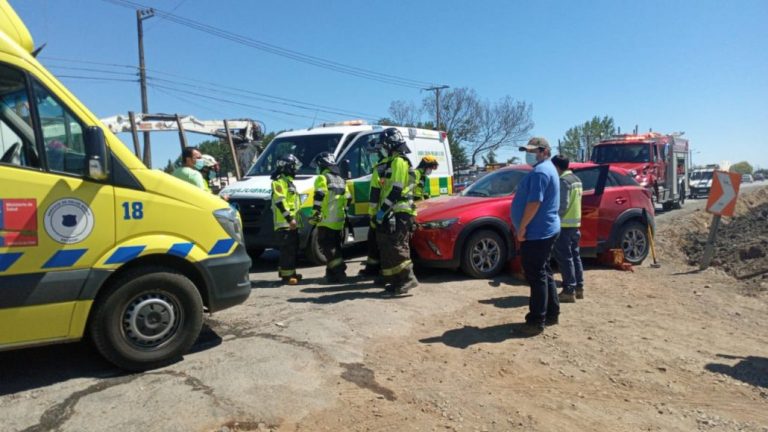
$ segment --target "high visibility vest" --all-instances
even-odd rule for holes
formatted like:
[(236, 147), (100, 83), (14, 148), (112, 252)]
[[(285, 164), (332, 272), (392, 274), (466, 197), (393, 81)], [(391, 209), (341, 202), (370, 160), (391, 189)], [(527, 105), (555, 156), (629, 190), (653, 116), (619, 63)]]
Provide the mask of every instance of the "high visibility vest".
[(321, 216), (321, 220), (318, 226), (325, 227), (336, 230), (340, 230), (343, 228), (346, 216), (347, 196), (346, 182), (340, 176), (333, 173), (329, 170), (324, 170), (321, 174), (317, 176), (314, 186), (315, 190), (314, 195), (314, 209), (320, 211)]
[(415, 182), (413, 196), (414, 200), (422, 200), (427, 199), (431, 196), (426, 191), (426, 183), (428, 180), (425, 171), (418, 168), (414, 170), (415, 178)]
[[(300, 207), (300, 197), (293, 182), (293, 178), (282, 173), (277, 179), (272, 181), (272, 201), (273, 223), (275, 231), (289, 228), (289, 220), (295, 219), (297, 224), (299, 224), (298, 211)], [(281, 202), (284, 209), (278, 207)]]
[(566, 210), (561, 219), (561, 228), (578, 228), (581, 224), (581, 208), (583, 191), (583, 187), (580, 179), (570, 170), (566, 170), (561, 174), (560, 178), (561, 194), (568, 193), (568, 205)]
[(389, 162), (391, 161), (391, 157), (387, 157), (379, 160), (376, 165), (374, 165), (370, 184), (368, 213), (371, 218), (377, 213), (381, 199), (381, 180), (386, 174), (386, 172), (389, 168)]
[(397, 154), (389, 163), (384, 176), (380, 179), (381, 189), (381, 196), (379, 202), (379, 210), (390, 211), (412, 215), (416, 215), (415, 207), (413, 204), (413, 191), (415, 184), (415, 174), (409, 160), (405, 156)]

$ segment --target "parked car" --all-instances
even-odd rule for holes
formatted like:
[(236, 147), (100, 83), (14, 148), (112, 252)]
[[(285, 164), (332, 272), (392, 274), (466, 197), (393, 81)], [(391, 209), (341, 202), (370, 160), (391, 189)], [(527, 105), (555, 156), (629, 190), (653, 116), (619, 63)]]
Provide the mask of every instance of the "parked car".
[(743, 174), (741, 180), (742, 183), (750, 183), (754, 182), (753, 176), (749, 174)]
[[(529, 165), (516, 165), (494, 171), (471, 185), (458, 196), (441, 197), (419, 203), (416, 230), (412, 240), (415, 261), (421, 265), (444, 268), (461, 268), (466, 274), (478, 278), (490, 278), (499, 273), (509, 259), (515, 256), (517, 248), (510, 217), (511, 203), (518, 184), (531, 169)], [(622, 248), (627, 262), (641, 264), (650, 251), (647, 224), (653, 224), (654, 209), (648, 189), (641, 187), (625, 169), (587, 163), (572, 163), (572, 170), (583, 182), (581, 242), (582, 256), (594, 256), (609, 249)]]
[(765, 180), (765, 178), (763, 174), (761, 173), (757, 173), (753, 175), (755, 181), (761, 181)]

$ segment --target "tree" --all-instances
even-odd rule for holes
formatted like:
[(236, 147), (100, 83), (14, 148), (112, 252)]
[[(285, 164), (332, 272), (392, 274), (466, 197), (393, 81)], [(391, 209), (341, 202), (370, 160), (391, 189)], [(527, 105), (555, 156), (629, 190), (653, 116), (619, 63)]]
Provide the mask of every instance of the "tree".
[(222, 140), (206, 140), (199, 144), (198, 148), (201, 153), (213, 156), (219, 164), (221, 173), (235, 172), (234, 163), (229, 146)]
[(615, 135), (616, 130), (613, 118), (608, 116), (601, 117), (595, 116), (592, 119), (581, 125), (574, 126), (566, 131), (564, 136), (560, 142), (558, 152), (564, 155), (574, 161), (578, 160), (579, 153), (579, 149), (585, 148), (585, 158), (589, 160), (592, 146), (602, 139)]
[(490, 150), (486, 155), (482, 157), (484, 165), (494, 164), (498, 163), (494, 150)]
[(171, 159), (168, 159), (167, 164), (163, 170), (165, 172), (171, 174), (175, 169), (173, 162), (172, 163)]
[(753, 172), (753, 168), (751, 164), (746, 161), (742, 161), (731, 165), (730, 170), (731, 172), (735, 172), (741, 174), (752, 174)]
[(390, 119), (389, 120), (395, 125), (408, 126), (417, 124), (420, 120), (422, 116), (422, 109), (412, 102), (408, 102), (400, 100), (392, 101), (389, 108)]
[(519, 157), (515, 156), (513, 156), (507, 160), (507, 164), (513, 165), (515, 164), (519, 164), (521, 160), (520, 159)]
[[(478, 97), (474, 90), (467, 88), (456, 88), (448, 91), (442, 94), (440, 101), (440, 112), (441, 124), (437, 127), (451, 134), (452, 142), (459, 146), (463, 146), (465, 142), (472, 138), (477, 131), (478, 125), (478, 119), (480, 112), (480, 105)], [(435, 118), (436, 108), (436, 100), (429, 96), (424, 98), (422, 104), (425, 113), (429, 114), (431, 118)]]
[(534, 123), (531, 118), (532, 106), (522, 101), (516, 101), (507, 95), (496, 103), (484, 102), (479, 104), (479, 117), (475, 134), (470, 138), (467, 146), (471, 161), (474, 166), (477, 157), (486, 152), (493, 152), (503, 147), (514, 145), (526, 138), (533, 127)]

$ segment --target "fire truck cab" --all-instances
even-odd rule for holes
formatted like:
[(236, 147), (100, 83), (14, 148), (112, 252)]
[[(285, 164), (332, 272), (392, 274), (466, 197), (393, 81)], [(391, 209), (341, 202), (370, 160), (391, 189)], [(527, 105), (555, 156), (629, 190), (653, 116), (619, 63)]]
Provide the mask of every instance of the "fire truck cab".
[(649, 189), (655, 202), (661, 204), (665, 210), (679, 207), (684, 203), (686, 183), (689, 168), (689, 159), (688, 140), (683, 138), (681, 133), (663, 134), (650, 132), (645, 134), (630, 134), (618, 135), (601, 141), (593, 147), (590, 159), (594, 163), (615, 165), (628, 170), (635, 174), (635, 179), (640, 185)]

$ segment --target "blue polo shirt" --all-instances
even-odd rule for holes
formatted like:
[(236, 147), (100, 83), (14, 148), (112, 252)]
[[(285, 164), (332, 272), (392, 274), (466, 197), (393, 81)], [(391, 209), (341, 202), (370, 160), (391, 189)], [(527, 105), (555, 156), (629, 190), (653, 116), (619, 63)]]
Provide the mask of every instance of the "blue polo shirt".
[(551, 161), (547, 159), (534, 165), (534, 169), (523, 178), (517, 188), (511, 207), (511, 218), (516, 231), (520, 225), (527, 202), (540, 202), (541, 206), (527, 227), (525, 236), (526, 240), (539, 240), (551, 237), (559, 233), (560, 229), (560, 221), (558, 213), (560, 200), (559, 195), (560, 190), (559, 183), (559, 177), (555, 168)]

